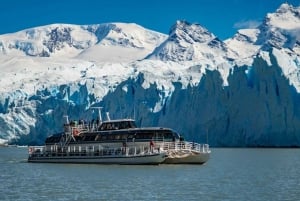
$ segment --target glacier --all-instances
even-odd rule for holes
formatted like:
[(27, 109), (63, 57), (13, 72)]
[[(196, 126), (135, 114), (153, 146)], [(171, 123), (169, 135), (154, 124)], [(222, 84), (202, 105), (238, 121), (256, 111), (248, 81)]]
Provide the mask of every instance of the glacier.
[(62, 132), (66, 115), (70, 119), (90, 121), (97, 118), (98, 113), (92, 107), (103, 107), (103, 114), (109, 111), (111, 118), (135, 118), (139, 126), (153, 126), (170, 127), (182, 134), (188, 140), (198, 142), (206, 142), (215, 147), (300, 147), (300, 31), (300, 8), (283, 3), (274, 13), (267, 14), (265, 19), (258, 28), (240, 30), (232, 38), (222, 41), (199, 24), (179, 20), (171, 27), (169, 35), (163, 34), (146, 29), (136, 24), (114, 23), (95, 25), (80, 25), (56, 24), (24, 30), (16, 33), (0, 35), (0, 68), (2, 75), (0, 79), (0, 144), (38, 145), (43, 144), (45, 138), (52, 134)]

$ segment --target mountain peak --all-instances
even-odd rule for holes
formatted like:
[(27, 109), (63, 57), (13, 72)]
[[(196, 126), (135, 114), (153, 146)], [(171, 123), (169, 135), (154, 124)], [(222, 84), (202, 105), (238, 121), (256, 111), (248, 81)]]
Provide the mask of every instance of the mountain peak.
[(191, 44), (197, 42), (203, 43), (213, 39), (215, 36), (206, 29), (199, 24), (197, 23), (190, 23), (186, 21), (182, 20), (178, 20), (171, 28), (169, 34), (170, 41), (171, 40), (178, 40), (176, 41), (182, 40), (186, 42)]
[[(262, 24), (255, 29), (239, 30), (237, 34), (233, 38), (226, 41), (226, 44), (232, 49), (240, 54), (240, 58), (252, 57), (257, 54), (258, 50), (269, 50), (273, 48), (280, 49), (285, 48), (291, 50), (300, 56), (300, 7), (295, 7), (284, 2), (274, 13), (267, 14)], [(242, 45), (245, 51), (240, 51)]]
[(286, 29), (287, 30), (291, 29), (300, 28), (300, 7), (293, 7), (293, 6), (286, 3), (284, 3), (275, 11), (277, 12), (267, 14), (267, 15), (264, 21), (263, 26), (270, 26), (282, 29)]
[(197, 23), (190, 23), (186, 21), (181, 21), (179, 20), (172, 26), (170, 30), (168, 39), (158, 47), (149, 55), (145, 58), (152, 59), (157, 59), (165, 61), (175, 61), (173, 62), (182, 61), (203, 61), (217, 63), (221, 60), (215, 58), (220, 57), (226, 57), (228, 50), (225, 44), (220, 40), (213, 34), (199, 24)]
[(293, 6), (288, 4), (289, 3), (284, 3), (280, 5), (280, 6), (276, 11), (276, 13), (285, 13), (291, 11), (295, 10), (294, 9), (294, 7)]
[(267, 15), (262, 25), (258, 27), (260, 31), (256, 44), (262, 45), (262, 49), (268, 49), (273, 47), (278, 48), (287, 48), (291, 49), (295, 51), (296, 46), (298, 46), (300, 39), (300, 7), (294, 7), (291, 5), (284, 3), (275, 11), (277, 12), (267, 14)]

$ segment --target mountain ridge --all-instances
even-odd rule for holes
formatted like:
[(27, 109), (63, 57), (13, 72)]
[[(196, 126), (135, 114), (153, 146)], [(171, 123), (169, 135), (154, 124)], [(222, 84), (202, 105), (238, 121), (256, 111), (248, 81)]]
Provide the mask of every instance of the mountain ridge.
[(3, 55), (13, 55), (17, 52), (19, 56), (53, 57), (54, 56), (75, 57), (92, 47), (97, 46), (107, 47), (111, 46), (115, 47), (137, 49), (140, 51), (146, 50), (144, 54), (150, 53), (166, 36), (160, 33), (146, 29), (136, 24), (132, 23), (127, 24), (121, 23), (103, 23), (105, 24), (89, 25), (54, 24), (24, 30), (10, 34), (0, 35), (0, 53)]
[(294, 7), (284, 2), (274, 13), (269, 13), (265, 18), (261, 25), (260, 25), (255, 29), (239, 30), (237, 34), (232, 38), (225, 41), (226, 44), (230, 47), (236, 52), (240, 52), (238, 50), (240, 45), (246, 46), (247, 51), (243, 51), (239, 56), (243, 58), (252, 57), (260, 50), (268, 50), (272, 48), (276, 48), (279, 49), (284, 48), (294, 52), (299, 56), (300, 54), (299, 48), (300, 40), (300, 7)]

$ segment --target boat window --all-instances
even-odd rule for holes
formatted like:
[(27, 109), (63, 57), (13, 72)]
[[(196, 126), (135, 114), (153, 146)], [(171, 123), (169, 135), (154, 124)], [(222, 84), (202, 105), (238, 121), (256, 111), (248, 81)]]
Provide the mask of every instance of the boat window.
[(121, 139), (125, 140), (126, 138), (127, 140), (128, 135), (127, 134), (123, 134), (122, 136), (121, 134)]
[(112, 140), (113, 138), (113, 136), (109, 134), (108, 136), (107, 134), (107, 140)]
[(165, 131), (163, 137), (166, 139), (173, 139), (173, 137), (177, 138), (176, 135), (173, 135), (175, 134), (170, 131)]
[(176, 139), (180, 139), (179, 138), (180, 135), (178, 133), (174, 132), (172, 132), (172, 134)]
[(83, 139), (79, 134), (78, 136), (74, 136), (75, 140), (77, 141), (81, 141)]
[(128, 121), (124, 121), (119, 123), (119, 128), (122, 129), (126, 129), (130, 128), (130, 125)]
[(136, 135), (136, 139), (152, 139), (153, 137), (153, 133), (139, 133)]
[(109, 123), (104, 123), (100, 126), (100, 130), (111, 130), (112, 129), (112, 125)]
[(118, 127), (116, 123), (111, 123), (110, 126), (110, 130), (114, 130), (118, 128), (116, 127)]
[(164, 138), (165, 137), (163, 132), (159, 132), (157, 133), (156, 133), (155, 137), (160, 138)]
[(95, 141), (100, 141), (101, 139), (101, 135), (99, 134), (95, 137)]
[(111, 130), (112, 128), (112, 124), (108, 123), (110, 124), (107, 124), (107, 128), (106, 126), (107, 130)]
[(119, 128), (122, 129), (126, 129), (127, 128), (126, 123), (127, 122), (120, 122)]
[(87, 135), (83, 137), (83, 141), (94, 141), (95, 140), (95, 136), (93, 135)]
[(58, 143), (60, 140), (62, 136), (60, 135), (55, 135), (48, 137), (45, 142), (46, 143)]
[(124, 127), (121, 121), (118, 125), (119, 130), (120, 129), (124, 129)]
[(129, 123), (128, 121), (130, 128), (136, 128), (136, 125), (134, 121), (130, 121)]
[(141, 133), (139, 133), (134, 136), (136, 139), (144, 139), (144, 135)]

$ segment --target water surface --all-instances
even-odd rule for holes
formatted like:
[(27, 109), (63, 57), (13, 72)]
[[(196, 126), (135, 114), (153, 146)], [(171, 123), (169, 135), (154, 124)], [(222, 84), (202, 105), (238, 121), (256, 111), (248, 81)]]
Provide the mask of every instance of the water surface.
[(204, 165), (170, 165), (148, 166), (110, 165), (74, 164), (52, 164), (26, 163), (27, 149), (14, 147), (0, 147), (0, 200), (107, 200), (176, 200), (180, 201), (187, 200), (259, 200), (299, 200), (300, 196), (300, 149), (212, 149), (211, 159)]

